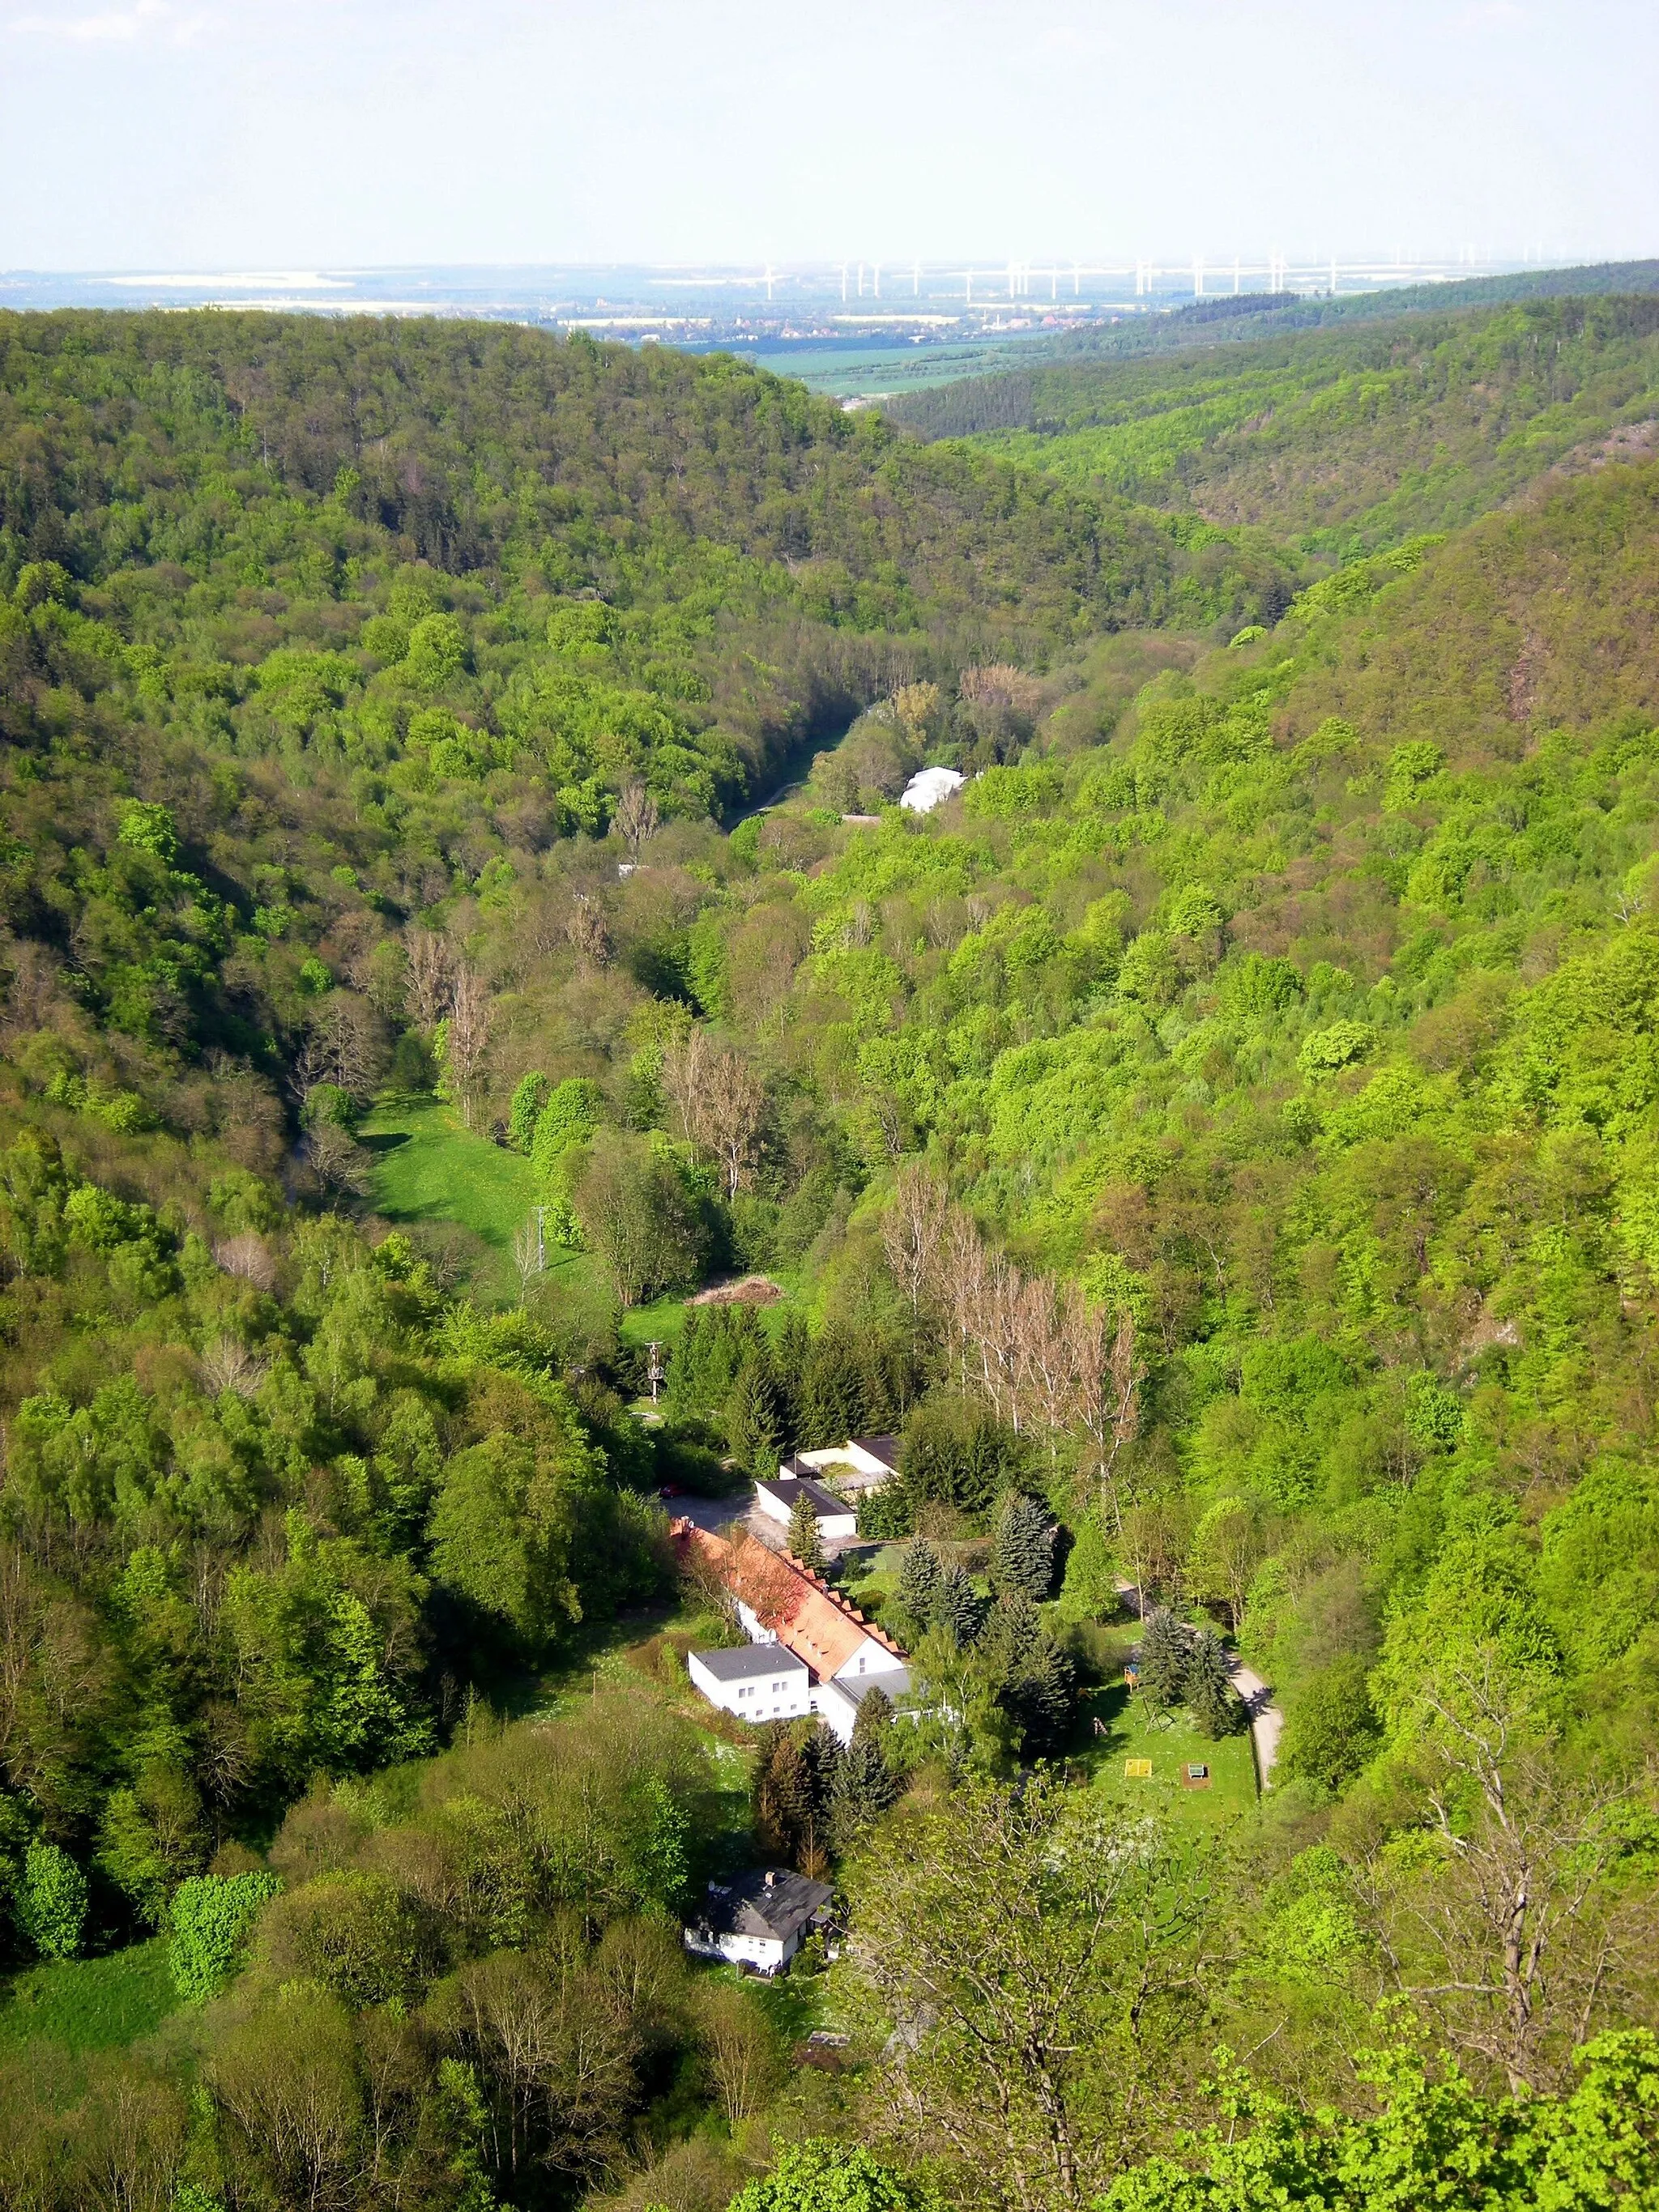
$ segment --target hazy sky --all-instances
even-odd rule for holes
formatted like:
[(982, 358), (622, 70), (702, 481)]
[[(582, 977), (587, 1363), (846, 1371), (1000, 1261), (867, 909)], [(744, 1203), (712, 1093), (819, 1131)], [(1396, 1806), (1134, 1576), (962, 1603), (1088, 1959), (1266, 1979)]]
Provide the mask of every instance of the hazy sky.
[(0, 0), (0, 267), (173, 269), (478, 261), (1065, 255), (1488, 251), (1576, 257), (1659, 253), (1659, 5), (1641, 0)]

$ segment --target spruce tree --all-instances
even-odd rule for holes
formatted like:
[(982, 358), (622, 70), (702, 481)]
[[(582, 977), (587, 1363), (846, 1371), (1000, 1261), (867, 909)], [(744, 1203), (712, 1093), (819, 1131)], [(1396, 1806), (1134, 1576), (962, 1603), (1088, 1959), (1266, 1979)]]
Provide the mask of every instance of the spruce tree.
[(775, 1474), (778, 1467), (781, 1430), (776, 1396), (768, 1363), (763, 1355), (751, 1353), (744, 1359), (737, 1372), (726, 1404), (726, 1422), (728, 1442), (732, 1455), (741, 1466), (757, 1474)]
[(802, 1565), (821, 1574), (825, 1565), (817, 1513), (810, 1498), (803, 1488), (797, 1494), (791, 1510), (788, 1538), (788, 1549)]
[(913, 1538), (902, 1554), (897, 1591), (898, 1603), (917, 1631), (924, 1631), (931, 1625), (942, 1571), (939, 1553), (926, 1538)]
[(814, 1775), (792, 1728), (781, 1728), (765, 1759), (757, 1771), (756, 1826), (763, 1848), (796, 1864), (815, 1836)]
[(854, 1738), (841, 1762), (835, 1783), (830, 1814), (831, 1836), (838, 1850), (848, 1850), (871, 1822), (895, 1802), (898, 1787), (878, 1737), (872, 1734), (860, 1735), (855, 1729)]
[(1018, 1492), (1010, 1492), (1005, 1498), (995, 1519), (990, 1571), (994, 1585), (1002, 1594), (1019, 1591), (1037, 1601), (1047, 1597), (1052, 1586), (1054, 1565), (1054, 1533), (1045, 1510), (1034, 1500)]
[(981, 1623), (982, 1607), (965, 1571), (957, 1564), (952, 1563), (942, 1569), (933, 1606), (933, 1625), (948, 1631), (960, 1646), (966, 1647), (976, 1641)]
[(854, 1729), (853, 1741), (872, 1738), (885, 1746), (887, 1737), (894, 1722), (894, 1707), (886, 1692), (878, 1686), (870, 1689), (860, 1704)]
[(1019, 1728), (1024, 1748), (1030, 1753), (1047, 1753), (1061, 1748), (1071, 1723), (1074, 1705), (1075, 1678), (1071, 1662), (1049, 1635), (1034, 1601), (1018, 1590), (1003, 1598), (993, 1610), (982, 1642), (988, 1674), (999, 1702)]
[(1198, 1727), (1209, 1737), (1218, 1738), (1232, 1732), (1242, 1711), (1230, 1680), (1224, 1649), (1218, 1637), (1208, 1632), (1200, 1635), (1191, 1650), (1187, 1674), (1186, 1702)]
[(1139, 1684), (1150, 1704), (1165, 1711), (1185, 1703), (1189, 1659), (1188, 1638), (1174, 1614), (1166, 1608), (1155, 1608), (1145, 1618), (1139, 1665)]
[(831, 1324), (814, 1341), (802, 1381), (799, 1426), (802, 1446), (807, 1449), (844, 1443), (864, 1426), (864, 1388), (860, 1348), (847, 1329)]
[(804, 1317), (793, 1309), (786, 1313), (773, 1347), (771, 1368), (777, 1399), (782, 1443), (787, 1451), (799, 1449), (805, 1444), (801, 1426), (804, 1377), (811, 1357), (811, 1340)]

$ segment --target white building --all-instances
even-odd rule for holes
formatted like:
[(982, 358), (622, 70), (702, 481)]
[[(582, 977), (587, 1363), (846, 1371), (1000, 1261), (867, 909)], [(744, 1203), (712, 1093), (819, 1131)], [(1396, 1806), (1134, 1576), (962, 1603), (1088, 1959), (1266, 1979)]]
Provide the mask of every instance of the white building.
[(805, 1663), (775, 1641), (689, 1654), (688, 1670), (692, 1683), (710, 1703), (746, 1721), (756, 1723), (801, 1717), (811, 1711), (810, 1674)]
[[(730, 1650), (693, 1654), (688, 1663), (692, 1682), (711, 1703), (757, 1722), (811, 1711), (844, 1742), (850, 1741), (860, 1701), (878, 1685), (896, 1703), (911, 1686), (904, 1653), (883, 1631), (807, 1569), (746, 1534), (734, 1546), (683, 1519), (672, 1525), (676, 1545), (701, 1553), (716, 1569), (734, 1601), (738, 1619), (754, 1648), (751, 1655)], [(797, 1692), (771, 1686), (798, 1679), (782, 1672), (786, 1656), (797, 1661), (805, 1674), (805, 1700), (785, 1705)], [(751, 1682), (757, 1686), (755, 1696), (738, 1698), (736, 1690)]]
[(900, 807), (920, 813), (930, 811), (963, 787), (966, 779), (961, 772), (946, 767), (931, 767), (923, 769), (910, 779), (898, 801)]
[(791, 1522), (798, 1499), (805, 1496), (811, 1504), (821, 1540), (852, 1540), (857, 1534), (857, 1510), (814, 1477), (781, 1473), (777, 1478), (756, 1481), (755, 1501), (757, 1511), (787, 1528)]
[(703, 1907), (684, 1930), (685, 1947), (701, 1955), (722, 1958), (769, 1976), (786, 1966), (808, 1934), (828, 1929), (831, 1887), (781, 1869), (757, 1869), (722, 1882), (709, 1882)]
[(845, 1444), (799, 1452), (783, 1463), (781, 1472), (786, 1476), (817, 1477), (833, 1467), (838, 1486), (842, 1491), (858, 1492), (878, 1488), (897, 1473), (900, 1438), (889, 1434), (848, 1439)]

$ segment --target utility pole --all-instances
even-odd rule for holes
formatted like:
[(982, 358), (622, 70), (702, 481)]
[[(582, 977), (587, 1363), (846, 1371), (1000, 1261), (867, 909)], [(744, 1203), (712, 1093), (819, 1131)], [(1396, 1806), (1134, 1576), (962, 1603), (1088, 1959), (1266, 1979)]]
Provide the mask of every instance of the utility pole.
[(653, 1406), (657, 1404), (664, 1371), (659, 1343), (653, 1340), (648, 1346), (647, 1377)]
[(881, 296), (880, 285), (881, 265), (878, 262), (873, 268), (873, 296), (878, 300)]

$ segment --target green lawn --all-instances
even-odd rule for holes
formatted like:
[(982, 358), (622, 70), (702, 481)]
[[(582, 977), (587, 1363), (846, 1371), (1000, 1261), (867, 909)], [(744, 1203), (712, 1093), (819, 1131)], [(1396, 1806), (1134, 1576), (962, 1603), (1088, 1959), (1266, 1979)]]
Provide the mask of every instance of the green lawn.
[[(1242, 1719), (1238, 1732), (1216, 1741), (1200, 1734), (1181, 1715), (1155, 1717), (1140, 1697), (1132, 1697), (1120, 1678), (1086, 1692), (1081, 1701), (1079, 1735), (1071, 1759), (1088, 1772), (1092, 1788), (1129, 1802), (1153, 1802), (1188, 1817), (1219, 1824), (1251, 1811), (1258, 1795), (1251, 1740)], [(1208, 1765), (1211, 1778), (1207, 1789), (1182, 1787), (1182, 1771), (1189, 1762)], [(1129, 1760), (1151, 1760), (1151, 1777), (1129, 1777), (1125, 1767)], [(1093, 1732), (1097, 1719), (1104, 1733)]]
[(33, 2042), (49, 2043), (76, 2054), (126, 2045), (153, 2032), (178, 2005), (168, 1966), (167, 1941), (160, 1936), (102, 1958), (38, 1965), (12, 1976), (0, 1996), (0, 2050)]
[(489, 1257), (477, 1270), (477, 1287), (501, 1297), (513, 1296), (517, 1287), (512, 1263), (512, 1241), (536, 1203), (533, 1175), (529, 1160), (465, 1129), (452, 1109), (428, 1098), (388, 1097), (380, 1101), (362, 1125), (360, 1137), (374, 1158), (372, 1197), (376, 1210), (394, 1224), (456, 1222), (482, 1239)]

